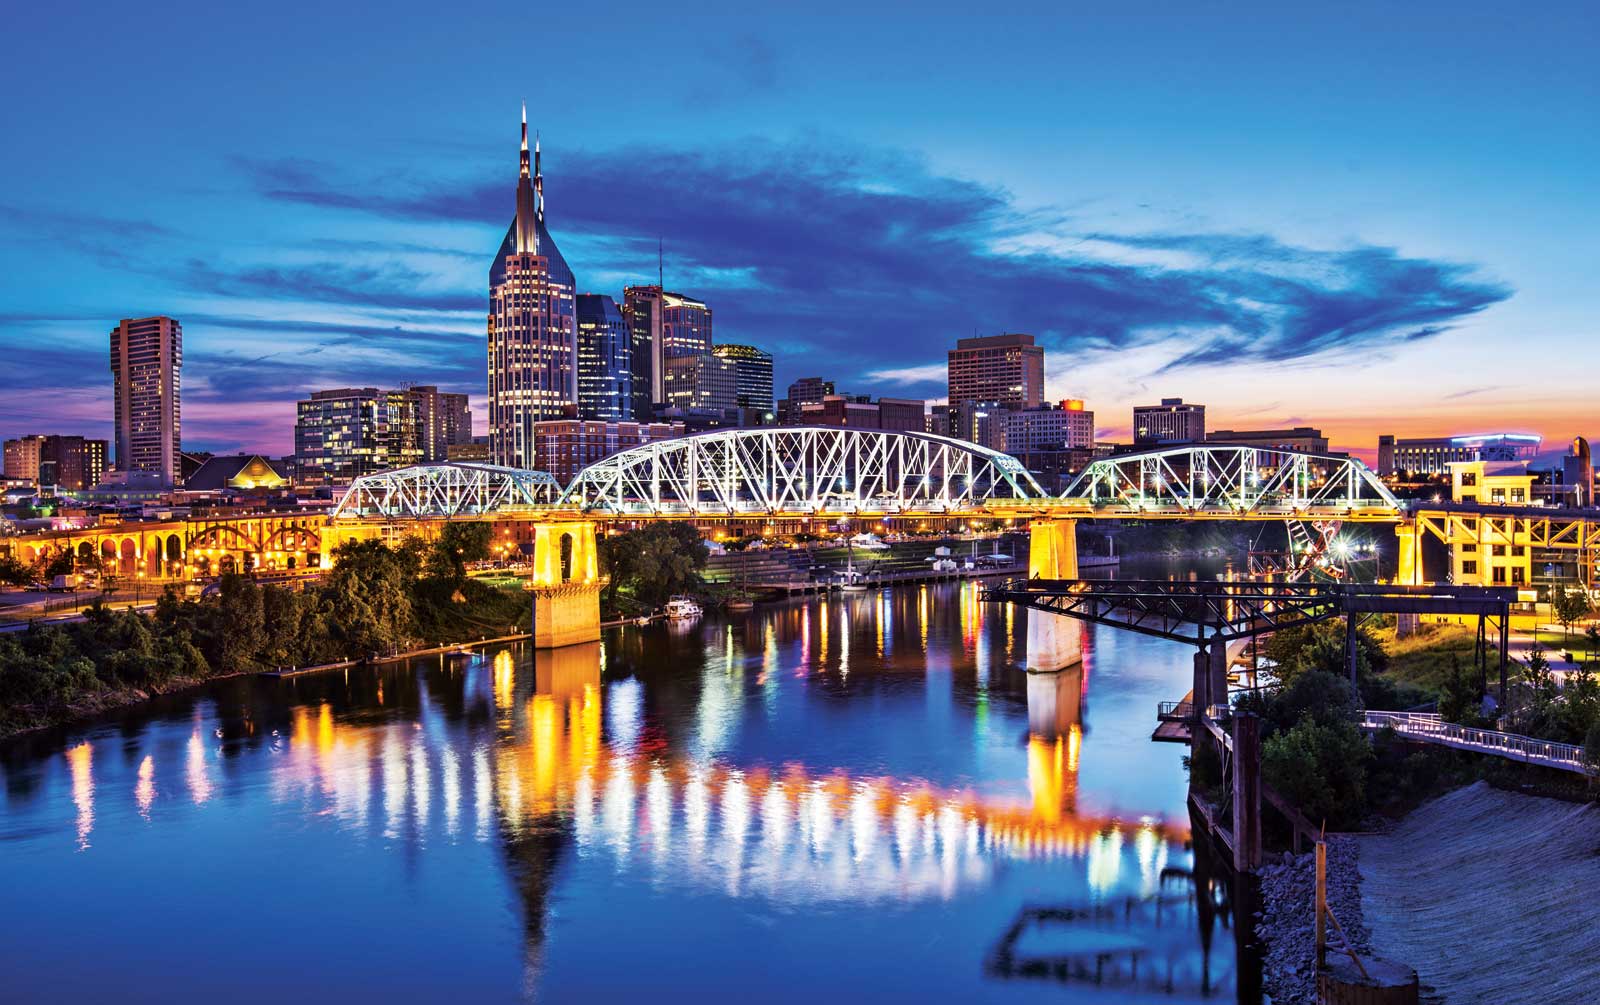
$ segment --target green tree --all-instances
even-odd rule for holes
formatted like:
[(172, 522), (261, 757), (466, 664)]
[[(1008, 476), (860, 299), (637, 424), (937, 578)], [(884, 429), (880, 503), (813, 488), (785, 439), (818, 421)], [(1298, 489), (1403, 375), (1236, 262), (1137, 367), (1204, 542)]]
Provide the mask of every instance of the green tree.
[(1559, 589), (1553, 594), (1551, 604), (1554, 615), (1563, 628), (1565, 638), (1570, 638), (1572, 626), (1590, 614), (1591, 606), (1587, 593), (1581, 589)]
[(0, 556), (0, 586), (8, 585), (21, 587), (29, 584), (34, 578), (33, 569), (11, 555)]
[(1314, 822), (1325, 822), (1330, 828), (1347, 829), (1359, 826), (1364, 809), (1366, 771), (1374, 753), (1356, 725), (1350, 722), (1320, 723), (1308, 716), (1289, 730), (1267, 738), (1262, 747), (1262, 778)]
[(1481, 694), (1473, 677), (1461, 664), (1459, 658), (1451, 653), (1450, 668), (1444, 680), (1438, 702), (1438, 712), (1444, 721), (1474, 727), (1483, 725)]
[(73, 553), (69, 550), (64, 548), (45, 555), (41, 555), (36, 565), (39, 578), (47, 583), (57, 576), (71, 574), (74, 569), (74, 562)]
[(1583, 759), (1591, 775), (1600, 774), (1600, 722), (1594, 722), (1589, 728), (1585, 735), (1583, 745)]
[(644, 528), (606, 537), (600, 543), (599, 561), (603, 572), (609, 577), (608, 598), (613, 604), (620, 592), (627, 592), (644, 604), (654, 606), (663, 603), (673, 595), (696, 591), (702, 585), (699, 572), (704, 566), (709, 552), (692, 524), (650, 524)]
[(228, 573), (221, 578), (210, 626), (211, 650), (215, 667), (220, 673), (236, 673), (256, 669), (262, 665), (261, 658), (267, 639), (262, 589), (250, 579), (235, 573)]
[(492, 529), (489, 524), (481, 522), (451, 522), (444, 525), (437, 538), (428, 549), (423, 564), (423, 574), (430, 578), (447, 579), (457, 584), (466, 580), (466, 564), (487, 560), (490, 556)]
[(371, 653), (386, 653), (405, 646), (416, 634), (411, 590), (416, 581), (416, 563), (379, 540), (346, 543), (335, 552), (335, 565), (320, 593), (328, 605), (328, 619), (344, 642), (347, 654), (361, 656)]

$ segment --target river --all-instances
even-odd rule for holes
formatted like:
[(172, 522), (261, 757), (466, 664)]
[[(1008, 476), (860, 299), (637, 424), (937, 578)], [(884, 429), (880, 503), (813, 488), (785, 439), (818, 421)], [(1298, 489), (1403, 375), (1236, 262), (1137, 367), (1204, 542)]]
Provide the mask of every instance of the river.
[(6, 1001), (494, 1001), (712, 998), (1119, 1002), (1235, 999), (1233, 930), (1189, 899), (1183, 748), (1150, 743), (1156, 702), (1182, 697), (1191, 674), (1187, 647), (1108, 629), (1089, 632), (1082, 671), (1044, 677), (1024, 673), (1025, 612), (980, 603), (976, 583), (950, 583), (784, 602), (690, 625), (612, 628), (598, 644), (542, 653), (512, 644), (460, 665), (433, 656), (404, 665), (276, 680), (239, 679), (160, 699), (94, 723), (1, 746), (0, 883), (9, 924), (0, 951)]

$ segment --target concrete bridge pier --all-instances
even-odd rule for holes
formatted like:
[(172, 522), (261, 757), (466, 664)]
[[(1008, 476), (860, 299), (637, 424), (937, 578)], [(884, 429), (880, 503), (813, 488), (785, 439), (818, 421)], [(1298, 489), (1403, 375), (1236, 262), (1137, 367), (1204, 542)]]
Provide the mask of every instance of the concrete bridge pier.
[(534, 528), (533, 573), (529, 589), (533, 596), (532, 634), (535, 649), (550, 649), (598, 641), (600, 634), (599, 594), (603, 583), (599, 577), (594, 523), (580, 521), (538, 523)]
[(1056, 672), (1076, 665), (1081, 666), (1083, 625), (1075, 618), (1034, 609), (1027, 611), (1027, 636), (1026, 669), (1031, 674)]

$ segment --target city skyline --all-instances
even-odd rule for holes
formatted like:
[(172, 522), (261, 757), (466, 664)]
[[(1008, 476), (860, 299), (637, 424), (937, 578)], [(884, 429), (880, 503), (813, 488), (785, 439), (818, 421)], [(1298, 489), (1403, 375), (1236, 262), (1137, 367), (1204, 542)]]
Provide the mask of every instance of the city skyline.
[[(1452, 6), (1456, 51), (1434, 47), (1394, 62), (1409, 36), (1436, 30), (1426, 11), (1390, 16), (1376, 50), (1352, 20), (1272, 15), (1281, 37), (1323, 32), (1325, 60), (1312, 70), (1275, 50), (1198, 87), (1189, 78), (1247, 44), (1208, 19), (1078, 17), (1057, 61), (1025, 64), (1024, 94), (997, 111), (994, 85), (976, 79), (937, 109), (903, 88), (848, 73), (850, 53), (879, 41), (883, 59), (907, 59), (880, 42), (893, 25), (869, 16), (856, 36), (801, 66), (802, 41), (818, 22), (773, 20), (762, 32), (712, 31), (702, 62), (688, 61), (644, 96), (602, 81), (565, 85), (560, 54), (533, 94), (562, 244), (583, 294), (656, 282), (658, 240), (665, 244), (666, 284), (714, 307), (720, 341), (760, 345), (775, 355), (777, 386), (817, 374), (852, 392), (941, 399), (947, 350), (961, 337), (1028, 331), (1047, 349), (1046, 399), (1085, 398), (1107, 439), (1128, 439), (1130, 407), (1174, 396), (1205, 403), (1217, 428), (1319, 426), (1335, 448), (1373, 458), (1379, 433), (1416, 436), (1503, 430), (1540, 432), (1551, 450), (1588, 429), (1581, 388), (1504, 365), (1512, 349), (1558, 359), (1587, 343), (1582, 253), (1596, 200), (1581, 180), (1595, 140), (1573, 128), (1596, 88), (1577, 60), (1596, 31), (1576, 7), (1512, 22)], [(184, 447), (284, 455), (293, 445), (294, 402), (314, 389), (421, 381), (470, 394), (475, 415), (485, 417), (482, 276), (514, 205), (504, 169), (517, 87), (490, 57), (450, 57), (436, 82), (397, 74), (412, 46), (451, 43), (384, 24), (360, 44), (379, 68), (358, 82), (341, 66), (336, 101), (312, 100), (318, 73), (278, 90), (281, 64), (351, 44), (357, 25), (321, 11), (316, 31), (233, 42), (257, 58), (243, 74), (199, 47), (180, 70), (159, 67), (110, 89), (103, 70), (41, 62), (45, 44), (17, 53), (3, 73), (30, 79), (40, 101), (7, 111), (9, 130), (50, 155), (9, 161), (0, 224), (9, 236), (1, 294), (13, 392), (0, 406), (0, 434), (60, 433), (110, 438), (111, 375), (82, 361), (103, 355), (104, 331), (119, 318), (169, 314), (185, 325)], [(199, 30), (145, 14), (125, 25), (112, 13), (103, 36), (123, 42), (170, 31), (199, 45)], [(604, 107), (629, 108), (629, 129), (606, 139), (583, 122)], [(917, 56), (936, 59), (964, 40), (935, 18)], [(554, 13), (546, 31), (575, 38), (583, 21)], [(186, 84), (225, 73), (233, 85), (212, 96)], [(1021, 57), (1035, 44), (1012, 25), (1006, 35)], [(86, 64), (105, 42), (74, 38)], [(45, 41), (72, 24), (39, 20)], [(1513, 50), (1537, 40), (1539, 64)], [(1115, 71), (1098, 47), (1133, 62)], [(481, 29), (465, 16), (448, 33)]]

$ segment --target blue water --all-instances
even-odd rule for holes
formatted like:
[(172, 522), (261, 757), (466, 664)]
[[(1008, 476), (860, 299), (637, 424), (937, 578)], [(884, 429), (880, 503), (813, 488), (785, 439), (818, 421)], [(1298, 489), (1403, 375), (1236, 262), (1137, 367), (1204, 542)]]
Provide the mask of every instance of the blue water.
[[(744, 998), (929, 1000), (1196, 1001), (1202, 966), (1223, 1000), (1232, 1000), (1232, 931), (1212, 928), (1208, 960), (1183, 878), (1171, 876), (1160, 925), (1151, 910), (1165, 868), (1189, 870), (1181, 748), (1150, 743), (1155, 703), (1180, 697), (1189, 682), (1187, 648), (1105, 629), (1089, 636), (1083, 671), (1031, 680), (1024, 670), (1025, 614), (979, 603), (974, 584), (947, 584), (777, 604), (683, 628), (613, 629), (599, 644), (546, 653), (504, 646), (463, 667), (430, 657), (405, 666), (276, 680), (235, 680), (155, 702), (85, 727), (1, 747), (0, 884), (8, 922), (0, 947), (5, 1001), (478, 1001)], [(1082, 944), (1140, 949), (1142, 974), (1164, 967), (1175, 976), (1173, 996), (1134, 985), (1098, 987), (1079, 976), (1002, 976), (985, 964), (1025, 905), (1087, 909), (1114, 905), (1117, 917), (1055, 930), (1029, 926), (1017, 941), (1018, 957), (1056, 957)]]

